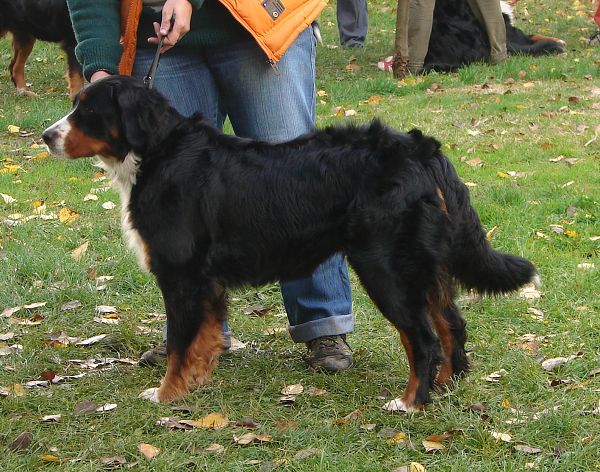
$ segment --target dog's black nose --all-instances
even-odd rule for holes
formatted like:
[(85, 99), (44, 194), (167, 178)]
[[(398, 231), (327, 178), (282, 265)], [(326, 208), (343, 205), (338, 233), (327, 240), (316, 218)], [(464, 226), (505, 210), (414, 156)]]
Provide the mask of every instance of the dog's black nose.
[(57, 133), (56, 132), (49, 129), (47, 129), (43, 132), (42, 137), (43, 139), (46, 144), (50, 144), (50, 143), (55, 135)]

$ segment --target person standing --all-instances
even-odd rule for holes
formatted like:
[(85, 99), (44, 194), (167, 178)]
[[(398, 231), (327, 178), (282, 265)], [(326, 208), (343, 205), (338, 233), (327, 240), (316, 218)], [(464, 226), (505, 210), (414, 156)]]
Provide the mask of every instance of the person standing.
[[(408, 65), (409, 72), (417, 74), (422, 72), (425, 58), (427, 55), (432, 27), (435, 4), (435, 0), (410, 0), (408, 27), (408, 52), (409, 56)], [(486, 29), (490, 45), (489, 63), (494, 64), (500, 63), (507, 59), (506, 29), (499, 0), (468, 0), (472, 11)]]
[[(154, 78), (154, 88), (164, 94), (179, 112), (187, 116), (199, 112), (217, 128), (222, 129), (227, 116), (237, 136), (276, 142), (288, 140), (315, 129), (315, 61), (316, 41), (310, 25), (326, 4), (323, 0), (281, 2), (236, 2), (232, 0), (106, 0), (99, 2), (84, 0), (67, 0), (77, 41), (76, 53), (87, 79), (92, 82), (117, 73), (130, 74), (141, 79), (148, 71), (153, 59), (159, 35), (165, 36), (160, 65)], [(306, 343), (308, 350), (306, 359), (310, 368), (336, 372), (348, 369), (352, 363), (352, 354), (345, 337), (353, 330), (351, 291), (346, 264), (342, 254), (337, 254), (320, 265), (311, 276), (301, 280), (281, 281), (281, 290), (290, 325), (289, 331), (293, 341)], [(142, 359), (151, 365), (163, 362), (167, 355), (164, 344), (143, 354)], [(226, 340), (231, 334), (226, 323), (223, 328)], [(169, 29), (173, 13), (175, 17), (173, 28)]]
[(367, 0), (337, 0), (336, 13), (340, 43), (343, 48), (363, 47), (366, 40), (368, 29), (368, 13)]

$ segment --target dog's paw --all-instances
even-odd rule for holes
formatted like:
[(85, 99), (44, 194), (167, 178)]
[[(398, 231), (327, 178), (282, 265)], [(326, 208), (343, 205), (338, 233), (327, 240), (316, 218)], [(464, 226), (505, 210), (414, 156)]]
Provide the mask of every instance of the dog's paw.
[(391, 412), (405, 412), (407, 413), (420, 412), (424, 410), (421, 407), (413, 405), (409, 405), (404, 402), (401, 398), (397, 398), (390, 401), (383, 405), (382, 409)]
[(26, 88), (17, 88), (16, 90), (17, 94), (21, 95), (22, 96), (37, 97), (37, 95), (35, 92), (31, 91)]
[(140, 393), (138, 397), (145, 400), (148, 400), (155, 403), (160, 403), (160, 401), (158, 395), (158, 388), (149, 388)]

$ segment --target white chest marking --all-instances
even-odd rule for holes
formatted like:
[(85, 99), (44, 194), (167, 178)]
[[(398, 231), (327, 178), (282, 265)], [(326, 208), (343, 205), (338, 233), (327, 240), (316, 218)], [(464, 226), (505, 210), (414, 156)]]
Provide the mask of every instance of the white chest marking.
[(140, 268), (146, 271), (150, 269), (146, 244), (141, 237), (137, 229), (133, 227), (129, 206), (132, 187), (136, 184), (137, 173), (139, 165), (139, 157), (133, 153), (130, 152), (122, 162), (117, 162), (113, 159), (106, 159), (101, 157), (101, 166), (106, 172), (111, 181), (112, 186), (119, 192), (121, 204), (121, 227), (124, 238), (128, 247), (136, 254)]

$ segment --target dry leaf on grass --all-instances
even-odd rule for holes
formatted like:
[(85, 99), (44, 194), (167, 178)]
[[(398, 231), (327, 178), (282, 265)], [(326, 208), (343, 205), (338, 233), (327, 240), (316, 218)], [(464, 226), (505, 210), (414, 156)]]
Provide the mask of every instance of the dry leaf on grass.
[(380, 430), (377, 434), (377, 436), (384, 439), (388, 439), (393, 437), (398, 434), (400, 434), (396, 429), (389, 427), (384, 427), (380, 429)]
[(362, 431), (369, 432), (373, 431), (376, 427), (377, 425), (374, 423), (370, 423), (361, 425), (360, 424), (360, 428)]
[(296, 399), (296, 395), (285, 395), (278, 398), (278, 402), (285, 405), (290, 405), (295, 403)]
[(77, 341), (76, 345), (81, 346), (86, 346), (94, 344), (98, 342), (108, 336), (107, 334), (99, 334), (101, 335), (94, 336), (78, 342)]
[(80, 261), (83, 256), (87, 250), (89, 245), (89, 241), (85, 241), (85, 242), (71, 252), (71, 257), (76, 261)]
[(204, 449), (204, 451), (209, 453), (216, 454), (222, 454), (225, 452), (225, 448), (223, 445), (216, 443), (212, 443)]
[(422, 442), (423, 447), (424, 447), (426, 452), (432, 452), (440, 450), (446, 449), (446, 446), (439, 442), (426, 440)]
[(416, 462), (412, 462), (408, 465), (404, 466), (402, 466), (393, 470), (392, 472), (426, 472), (426, 471), (425, 467), (421, 464)]
[(315, 448), (308, 448), (299, 451), (294, 455), (294, 459), (297, 460), (301, 460), (309, 458), (313, 456), (321, 454), (323, 452), (319, 449)]
[(503, 433), (492, 431), (491, 434), (494, 438), (504, 442), (512, 442), (512, 438), (510, 434), (506, 433)]
[(499, 382), (501, 378), (507, 375), (508, 373), (505, 369), (501, 369), (492, 373), (487, 376), (480, 378), (485, 381), (495, 383)]
[(272, 307), (267, 307), (260, 305), (254, 305), (252, 306), (244, 309), (243, 312), (245, 315), (256, 316), (264, 316), (270, 311)]
[(523, 444), (518, 444), (514, 446), (514, 449), (519, 452), (526, 454), (538, 454), (542, 452), (542, 449), (533, 447)]
[(72, 300), (62, 305), (60, 308), (63, 311), (69, 311), (80, 307), (84, 305), (78, 300)]
[(160, 452), (160, 449), (156, 447), (146, 443), (142, 443), (137, 446), (138, 451), (146, 458), (146, 459), (151, 460), (155, 458)]
[(571, 356), (565, 357), (558, 357), (544, 360), (541, 365), (543, 369), (547, 371), (551, 371), (563, 365), (572, 360), (583, 356), (583, 352), (579, 352)]
[(246, 445), (256, 441), (257, 442), (270, 442), (272, 439), (271, 435), (265, 434), (245, 433), (247, 434), (242, 435), (238, 437), (238, 436), (234, 434), (233, 437), (234, 442), (241, 445)]
[(281, 394), (284, 395), (298, 395), (304, 392), (304, 387), (300, 384), (293, 384), (285, 387), (281, 390)]
[(308, 388), (307, 393), (308, 395), (313, 396), (321, 396), (327, 394), (327, 391), (319, 388), (313, 387), (312, 386)]
[(100, 458), (100, 463), (106, 467), (113, 468), (118, 468), (122, 465), (126, 464), (127, 462), (126, 458), (123, 456), (105, 456)]
[(95, 412), (100, 413), (111, 411), (117, 408), (117, 404), (106, 404), (104, 405), (99, 407), (95, 409)]
[(260, 425), (257, 423), (251, 418), (248, 417), (244, 417), (234, 423), (235, 428), (236, 427), (241, 427), (251, 429), (257, 429)]
[(227, 426), (229, 422), (228, 418), (221, 413), (211, 413), (207, 415), (194, 422), (194, 425), (201, 428), (218, 430), (223, 428)]
[(32, 433), (28, 432), (23, 432), (18, 435), (8, 447), (9, 450), (15, 452), (20, 451), (26, 449), (30, 446), (33, 439)]
[(392, 436), (387, 439), (387, 442), (393, 444), (406, 444), (408, 437), (406, 433), (404, 432), (398, 432)]
[(39, 420), (42, 422), (58, 422), (62, 417), (62, 415), (61, 414), (57, 414), (55, 415), (48, 415), (44, 416)]
[(75, 406), (74, 411), (77, 414), (85, 414), (95, 412), (98, 407), (99, 406), (95, 403), (87, 400), (84, 400), (80, 402)]

